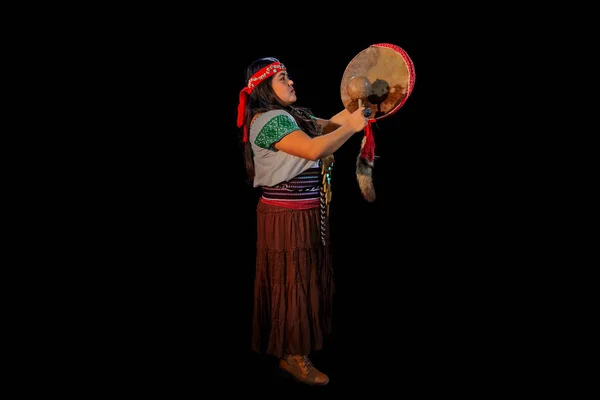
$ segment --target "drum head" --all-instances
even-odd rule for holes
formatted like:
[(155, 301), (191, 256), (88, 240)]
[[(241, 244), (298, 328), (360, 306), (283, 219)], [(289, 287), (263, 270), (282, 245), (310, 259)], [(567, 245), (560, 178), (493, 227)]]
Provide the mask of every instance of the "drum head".
[(404, 50), (394, 44), (383, 43), (372, 45), (355, 56), (346, 68), (341, 81), (341, 97), (344, 107), (351, 113), (359, 107), (359, 101), (366, 108), (371, 109), (371, 120), (382, 119), (395, 113), (403, 106), (414, 88), (415, 74), (413, 62)]

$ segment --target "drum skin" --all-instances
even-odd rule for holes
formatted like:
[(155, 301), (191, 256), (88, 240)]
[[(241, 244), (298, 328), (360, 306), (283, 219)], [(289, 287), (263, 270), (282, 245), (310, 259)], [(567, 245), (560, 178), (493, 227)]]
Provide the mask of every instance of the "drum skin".
[[(347, 66), (342, 77), (340, 89), (343, 106), (351, 113), (359, 107), (359, 102), (371, 111), (371, 121), (388, 117), (394, 114), (403, 106), (413, 90), (415, 82), (415, 70), (413, 62), (406, 52), (397, 45), (386, 43), (378, 43), (370, 46), (356, 55)], [(353, 78), (366, 79), (370, 82), (370, 89), (369, 93), (361, 98), (357, 98), (356, 92), (349, 84)]]

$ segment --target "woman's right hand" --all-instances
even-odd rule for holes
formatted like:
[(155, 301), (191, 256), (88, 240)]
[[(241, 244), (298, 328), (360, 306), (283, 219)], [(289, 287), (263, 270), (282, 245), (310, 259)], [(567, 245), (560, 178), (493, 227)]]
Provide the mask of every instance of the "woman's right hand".
[(363, 111), (365, 108), (363, 105), (356, 110), (352, 113), (351, 113), (347, 119), (347, 123), (352, 127), (355, 132), (360, 132), (367, 126), (368, 118), (364, 116)]

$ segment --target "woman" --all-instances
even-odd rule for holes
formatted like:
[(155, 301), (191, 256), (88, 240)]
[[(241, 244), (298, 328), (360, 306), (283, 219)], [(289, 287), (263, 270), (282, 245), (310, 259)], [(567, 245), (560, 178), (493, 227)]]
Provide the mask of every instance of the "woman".
[(297, 99), (293, 84), (284, 65), (275, 58), (260, 58), (247, 68), (247, 85), (240, 93), (240, 103), (238, 107), (238, 125), (242, 130), (248, 176), (254, 187), (261, 188), (262, 194), (257, 206), (257, 247), (252, 347), (254, 351), (279, 357), (279, 367), (299, 381), (311, 385), (326, 385), (330, 379), (313, 366), (307, 355), (322, 348), (325, 336), (331, 331), (331, 309), (334, 283), (327, 223), (327, 207), (331, 192), (328, 187), (333, 165), (333, 153), (355, 133), (362, 131), (368, 122), (361, 107), (352, 113), (343, 110), (329, 120), (319, 119), (313, 116), (309, 109), (292, 106)]

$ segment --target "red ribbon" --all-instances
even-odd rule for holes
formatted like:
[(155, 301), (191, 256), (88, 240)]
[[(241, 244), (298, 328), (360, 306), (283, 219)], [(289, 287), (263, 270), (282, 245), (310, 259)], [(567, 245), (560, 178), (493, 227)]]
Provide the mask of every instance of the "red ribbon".
[(253, 89), (246, 87), (240, 91), (238, 108), (237, 125), (239, 129), (243, 125), (244, 130), (242, 139), (244, 143), (248, 141), (248, 133), (247, 126), (244, 125), (244, 115), (247, 98), (249, 94)]
[(361, 158), (367, 159), (369, 162), (373, 162), (374, 158), (374, 153), (375, 145), (372, 127), (372, 120), (368, 120), (367, 124), (365, 128), (365, 143), (361, 151)]

